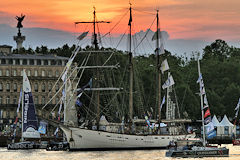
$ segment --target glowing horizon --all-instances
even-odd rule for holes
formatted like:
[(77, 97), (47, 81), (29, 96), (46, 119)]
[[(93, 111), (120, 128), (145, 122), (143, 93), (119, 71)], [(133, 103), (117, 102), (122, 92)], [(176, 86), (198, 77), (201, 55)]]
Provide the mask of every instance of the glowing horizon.
[[(141, 0), (141, 2), (137, 1), (132, 1), (133, 15), (133, 33), (148, 29), (155, 17), (157, 7), (159, 9), (161, 28), (169, 33), (171, 39), (192, 39), (211, 40), (219, 38), (236, 41), (240, 39), (240, 29), (239, 31), (240, 22), (238, 22), (238, 17), (240, 17), (240, 11), (238, 8), (240, 1), (236, 0), (227, 1), (223, 0), (211, 0), (210, 2), (206, 0)], [(33, 1), (23, 0), (19, 1), (15, 0), (1, 2), (0, 17), (0, 24), (7, 24), (15, 27), (17, 23), (14, 17), (22, 13), (26, 15), (26, 17), (23, 24), (25, 28), (30, 28), (34, 27), (47, 28), (61, 30), (71, 32), (81, 32), (85, 31), (87, 27), (92, 28), (90, 25), (84, 24), (79, 25), (75, 28), (74, 22), (79, 21), (92, 21), (93, 6), (96, 6), (97, 18), (98, 20), (111, 21), (111, 24), (102, 24), (98, 26), (103, 34), (107, 32), (121, 19), (124, 14), (128, 12), (129, 5), (129, 1), (115, 0), (90, 0), (86, 1), (80, 0), (53, 0), (49, 1), (45, 0), (39, 1)], [(113, 34), (123, 34), (127, 29), (127, 25), (129, 18), (129, 12), (117, 27), (113, 30)], [(151, 29), (156, 30), (155, 23)]]

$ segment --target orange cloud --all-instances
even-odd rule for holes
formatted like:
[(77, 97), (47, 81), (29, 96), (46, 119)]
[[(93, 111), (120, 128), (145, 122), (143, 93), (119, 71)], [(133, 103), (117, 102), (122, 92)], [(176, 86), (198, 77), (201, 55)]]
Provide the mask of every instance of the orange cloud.
[[(229, 39), (237, 39), (240, 31), (238, 30), (240, 13), (239, 7), (240, 5), (240, 0), (232, 0), (230, 1), (222, 0), (143, 0), (132, 0), (133, 14), (134, 23), (133, 24), (134, 32), (147, 29), (153, 21), (156, 8), (159, 9), (161, 28), (168, 31), (170, 38), (193, 39), (215, 39), (221, 37)], [(97, 16), (97, 20), (102, 20), (111, 21), (111, 24), (104, 24), (98, 25), (102, 32), (106, 33), (118, 22), (127, 11), (129, 6), (129, 0), (49, 0), (31, 1), (27, 0), (11, 0), (1, 2), (0, 15), (0, 23), (4, 23), (16, 26), (16, 22), (13, 17), (22, 13), (26, 14), (26, 18), (23, 23), (25, 27), (39, 27), (57, 29), (74, 32), (80, 32), (86, 29), (86, 27), (93, 28), (89, 25), (84, 24), (78, 25), (76, 29), (73, 22), (78, 21), (92, 21), (93, 6), (96, 6)], [(129, 15), (126, 15), (120, 24), (120, 26), (113, 30), (113, 33), (123, 33), (127, 30), (127, 26)], [(155, 26), (153, 26), (151, 30), (155, 30)]]

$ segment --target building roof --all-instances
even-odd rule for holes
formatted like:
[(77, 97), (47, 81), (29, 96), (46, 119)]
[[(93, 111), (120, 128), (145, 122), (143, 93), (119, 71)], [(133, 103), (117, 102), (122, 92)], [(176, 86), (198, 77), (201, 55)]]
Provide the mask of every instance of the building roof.
[(6, 55), (2, 53), (0, 53), (0, 59), (4, 59), (2, 58), (7, 59), (38, 59), (45, 60), (43, 59), (50, 60), (48, 59), (53, 60), (68, 60), (68, 57), (57, 56), (53, 55), (45, 54), (47, 55), (39, 54), (12, 54)]
[(12, 48), (12, 46), (6, 45), (0, 45), (0, 48)]

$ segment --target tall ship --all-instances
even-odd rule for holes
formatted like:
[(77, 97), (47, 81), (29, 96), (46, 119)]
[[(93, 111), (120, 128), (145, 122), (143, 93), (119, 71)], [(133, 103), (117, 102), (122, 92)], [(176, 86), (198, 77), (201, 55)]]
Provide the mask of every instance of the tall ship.
[[(103, 21), (97, 21), (95, 7), (93, 14), (93, 21), (89, 22), (76, 22), (76, 24), (83, 23), (89, 23), (93, 24), (93, 34), (92, 38), (93, 50), (89, 51), (82, 51), (80, 45), (77, 46), (69, 60), (61, 76), (64, 85), (60, 89), (62, 92), (61, 104), (59, 110), (59, 114), (63, 105), (64, 122), (58, 125), (64, 133), (69, 144), (70, 150), (99, 150), (122, 149), (139, 149), (164, 148), (168, 146), (171, 141), (181, 139), (195, 138), (195, 133), (187, 133), (183, 125), (184, 119), (180, 119), (180, 116), (175, 115), (177, 108), (176, 98), (173, 98), (174, 84), (173, 78), (169, 71), (165, 76), (166, 80), (162, 87), (161, 79), (163, 79), (162, 74), (169, 69), (169, 67), (166, 60), (161, 60), (162, 55), (164, 54), (163, 43), (159, 41), (161, 37), (159, 26), (158, 10), (156, 16), (157, 23), (156, 32), (153, 38), (156, 42), (156, 51), (155, 49), (156, 65), (156, 105), (147, 110), (141, 103), (141, 97), (136, 97), (141, 91), (137, 92), (135, 88), (141, 88), (142, 84), (134, 85), (136, 81), (134, 69), (134, 64), (132, 48), (132, 9), (131, 4), (129, 10), (130, 15), (128, 23), (129, 35), (128, 33), (129, 51), (125, 55), (127, 62), (125, 73), (129, 73), (126, 79), (118, 72), (118, 80), (113, 80), (114, 75), (109, 75), (104, 72), (111, 73), (120, 68), (119, 64), (110, 64), (113, 62), (112, 57), (116, 54), (114, 49), (110, 50), (99, 49), (98, 35), (96, 31), (98, 23), (110, 23)], [(85, 86), (79, 88), (77, 84), (83, 79), (85, 71), (93, 75)], [(77, 54), (87, 55), (82, 61), (80, 66), (73, 66), (73, 61)], [(164, 102), (166, 105), (166, 120), (161, 119), (161, 110)], [(122, 76), (121, 84), (125, 87), (114, 87), (115, 82), (120, 80)], [(86, 37), (88, 32), (85, 32), (78, 37), (79, 41)], [(93, 57), (92, 62), (96, 62), (96, 65), (88, 66), (90, 57)], [(90, 102), (80, 102), (83, 96), (86, 96)], [(81, 111), (85, 110), (85, 114), (78, 111), (79, 106), (83, 106)], [(161, 101), (163, 92), (166, 93), (166, 103), (165, 98)], [(106, 60), (101, 63), (101, 55), (105, 56)], [(128, 97), (121, 96), (122, 93)], [(137, 111), (140, 112), (137, 116)]]

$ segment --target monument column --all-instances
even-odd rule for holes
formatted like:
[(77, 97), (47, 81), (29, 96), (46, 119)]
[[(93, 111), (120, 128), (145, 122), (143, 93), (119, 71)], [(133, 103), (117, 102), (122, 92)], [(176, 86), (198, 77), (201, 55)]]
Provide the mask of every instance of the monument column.
[(25, 16), (25, 15), (20, 14), (22, 15), (18, 17), (17, 15), (16, 18), (18, 22), (17, 26), (18, 30), (18, 32), (17, 36), (14, 36), (14, 40), (16, 41), (17, 45), (17, 46), (18, 51), (21, 47), (22, 49), (22, 44), (25, 39), (25, 36), (22, 36), (21, 33), (20, 28), (23, 28), (22, 22)]
[(14, 40), (16, 41), (17, 45), (17, 46), (18, 51), (21, 47), (22, 49), (22, 44), (25, 39), (25, 36), (23, 36), (20, 34), (22, 33), (18, 34), (18, 36), (14, 36)]

